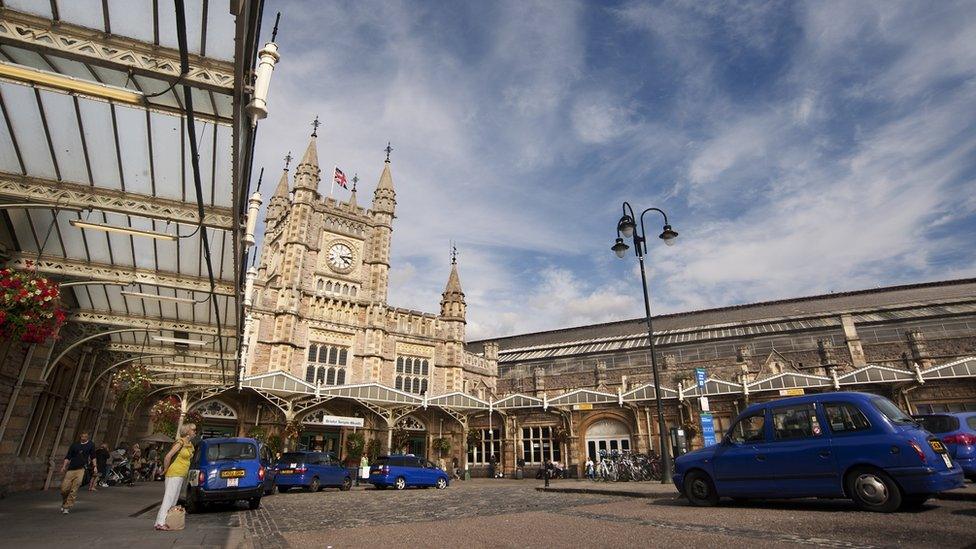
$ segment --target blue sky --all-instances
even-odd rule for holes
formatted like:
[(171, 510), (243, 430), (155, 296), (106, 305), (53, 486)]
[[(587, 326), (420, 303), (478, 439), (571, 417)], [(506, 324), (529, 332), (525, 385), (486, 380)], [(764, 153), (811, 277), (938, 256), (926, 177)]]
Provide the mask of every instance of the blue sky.
[[(266, 34), (275, 11), (283, 12), (278, 42), (282, 56), (272, 83), (269, 118), (261, 123), (256, 166), (268, 168), (270, 192), (286, 152), (302, 153), (314, 115), (321, 117), (319, 156), (325, 174), (333, 164), (361, 178), (359, 204), (368, 203), (381, 170), (387, 140), (393, 143), (392, 167), (397, 196), (390, 303), (435, 312), (449, 271), (449, 241), (457, 240), (461, 281), (467, 297), (469, 340), (637, 317), (643, 313), (636, 260), (618, 261), (610, 251), (622, 201), (665, 209), (680, 237), (674, 248), (652, 243), (648, 263), (654, 312), (672, 312), (805, 295), (976, 275), (976, 5), (971, 2), (605, 2), (306, 2), (270, 0), (266, 9)], [(649, 234), (660, 232), (661, 219), (649, 216)]]

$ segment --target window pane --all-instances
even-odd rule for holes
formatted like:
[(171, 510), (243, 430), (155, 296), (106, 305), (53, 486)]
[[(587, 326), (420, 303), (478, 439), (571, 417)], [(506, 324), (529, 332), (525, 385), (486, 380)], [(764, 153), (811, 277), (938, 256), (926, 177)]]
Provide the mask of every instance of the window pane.
[(412, 384), (412, 392), (417, 393), (421, 392), (420, 391), (420, 382), (419, 378), (414, 378)]
[(402, 357), (398, 357), (396, 364), (396, 372), (399, 373), (403, 373), (404, 369), (404, 360)]
[(395, 387), (398, 391), (403, 389), (403, 380), (402, 376), (398, 376), (396, 378)]
[(341, 365), (346, 365), (347, 363), (347, 351), (345, 348), (341, 348), (339, 352), (338, 364)]
[(308, 361), (315, 361), (316, 359), (316, 354), (318, 347), (317, 345), (310, 345), (308, 351)]
[(336, 384), (341, 385), (345, 384), (345, 370), (343, 369), (339, 369), (338, 371)]
[(328, 385), (334, 385), (335, 383), (335, 369), (333, 368), (329, 368), (327, 372), (327, 376), (326, 383)]
[(854, 431), (869, 428), (870, 424), (859, 409), (855, 405), (844, 403), (828, 403), (824, 405), (825, 414), (832, 431), (836, 433)]
[(335, 347), (330, 347), (329, 350), (329, 357), (328, 362), (331, 364), (335, 364), (337, 363), (338, 353), (338, 349)]
[(765, 438), (764, 431), (764, 414), (757, 414), (742, 419), (734, 426), (732, 432), (728, 435), (734, 443), (756, 442), (763, 442)]
[(306, 369), (306, 382), (311, 383), (315, 382), (314, 381), (315, 373), (314, 367), (309, 365)]
[(325, 369), (322, 367), (317, 367), (316, 370), (316, 381), (319, 382), (324, 382), (325, 378)]
[(812, 437), (821, 435), (821, 429), (815, 413), (813, 404), (799, 406), (773, 409), (772, 414), (774, 433), (774, 440), (791, 440)]

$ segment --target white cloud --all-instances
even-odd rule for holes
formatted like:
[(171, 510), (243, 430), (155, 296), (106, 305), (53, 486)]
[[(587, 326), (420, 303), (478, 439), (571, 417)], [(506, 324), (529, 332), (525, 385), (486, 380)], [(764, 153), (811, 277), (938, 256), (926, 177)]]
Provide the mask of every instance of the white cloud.
[[(334, 164), (361, 176), (359, 204), (369, 205), (387, 140), (394, 142), (393, 171), (398, 203), (394, 231), (390, 302), (395, 305), (435, 312), (449, 270), (448, 241), (459, 241), (461, 278), (468, 303), (470, 339), (639, 316), (642, 310), (633, 262), (619, 263), (608, 252), (621, 200), (666, 208), (681, 235), (678, 248), (651, 249), (651, 290), (655, 310), (678, 310), (975, 273), (976, 259), (958, 224), (972, 229), (974, 136), (972, 106), (976, 97), (974, 21), (953, 4), (936, 11), (913, 4), (867, 3), (689, 2), (630, 3), (613, 10), (578, 2), (510, 2), (439, 6), (397, 2), (284, 3), (281, 52), (270, 95), (271, 116), (260, 127), (257, 167), (267, 166), (272, 187), (285, 152), (302, 153), (312, 116), (322, 116), (318, 153), (325, 172)], [(731, 65), (754, 69), (759, 76), (728, 74)], [(593, 26), (606, 13), (619, 25)]]

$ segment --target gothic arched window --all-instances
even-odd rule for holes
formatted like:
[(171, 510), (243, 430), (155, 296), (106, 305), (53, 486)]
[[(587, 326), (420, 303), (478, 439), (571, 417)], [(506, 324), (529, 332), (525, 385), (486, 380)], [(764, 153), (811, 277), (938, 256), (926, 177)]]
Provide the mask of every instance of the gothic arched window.
[(351, 286), (351, 296), (355, 297), (357, 294), (357, 289), (354, 285), (352, 288)]
[(397, 385), (397, 389), (416, 394), (421, 394), (427, 390), (429, 381), (429, 359), (413, 356), (399, 356), (396, 361)]
[(330, 281), (326, 283), (325, 290), (328, 292), (332, 292), (333, 290), (333, 282)]
[(347, 348), (328, 344), (313, 343), (309, 346), (308, 361), (306, 372), (306, 381), (310, 383), (322, 383), (328, 385), (341, 385), (345, 383), (346, 376), (345, 372), (350, 356)]
[(324, 288), (324, 281), (320, 279), (317, 283), (317, 289), (318, 291), (322, 291)]

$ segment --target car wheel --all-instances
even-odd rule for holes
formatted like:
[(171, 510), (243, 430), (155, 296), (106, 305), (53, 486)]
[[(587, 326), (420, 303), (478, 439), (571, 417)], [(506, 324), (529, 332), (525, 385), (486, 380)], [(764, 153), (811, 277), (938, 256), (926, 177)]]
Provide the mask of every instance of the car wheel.
[(248, 500), (248, 505), (250, 510), (255, 510), (260, 508), (261, 500), (260, 496), (257, 498), (252, 498)]
[(404, 478), (405, 477), (398, 477), (395, 481), (395, 482), (394, 486), (396, 490), (404, 490), (406, 487), (406, 482)]
[(698, 506), (709, 507), (717, 505), (719, 501), (719, 497), (712, 481), (708, 475), (702, 471), (692, 471), (686, 475), (684, 482), (684, 491), (685, 495), (693, 505)]
[(438, 478), (438, 479), (436, 483), (436, 488), (439, 489), (444, 489), (448, 486), (448, 482), (446, 478), (442, 477)]
[(352, 486), (352, 479), (349, 477), (345, 477), (341, 486), (340, 487), (340, 491), (347, 491), (351, 490)]
[(306, 492), (316, 492), (321, 489), (321, 485), (318, 477), (314, 477), (311, 481), (310, 484), (305, 487)]
[(901, 506), (903, 498), (899, 486), (886, 474), (879, 470), (871, 468), (860, 468), (852, 471), (846, 476), (848, 494), (857, 506), (863, 510), (878, 512), (893, 512)]

